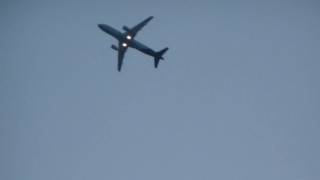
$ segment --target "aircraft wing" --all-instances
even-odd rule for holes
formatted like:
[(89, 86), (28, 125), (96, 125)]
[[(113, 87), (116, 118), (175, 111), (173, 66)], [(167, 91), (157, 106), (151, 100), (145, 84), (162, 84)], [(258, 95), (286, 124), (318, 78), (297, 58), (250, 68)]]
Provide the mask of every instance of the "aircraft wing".
[(122, 42), (119, 42), (118, 49), (118, 63), (117, 67), (119, 72), (121, 71), (121, 68), (122, 66), (125, 53), (126, 52), (128, 47), (123, 47), (121, 43)]
[(151, 16), (141, 22), (135, 26), (131, 28), (124, 27), (124, 28), (127, 32), (127, 35), (130, 35), (133, 39), (141, 29), (152, 19), (153, 19), (153, 16)]

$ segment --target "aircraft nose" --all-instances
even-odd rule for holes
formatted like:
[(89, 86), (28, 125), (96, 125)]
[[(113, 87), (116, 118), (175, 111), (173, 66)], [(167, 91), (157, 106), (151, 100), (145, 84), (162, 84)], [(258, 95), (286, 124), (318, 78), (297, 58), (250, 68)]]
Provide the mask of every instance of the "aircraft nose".
[(98, 24), (97, 26), (101, 29), (103, 29), (103, 24)]

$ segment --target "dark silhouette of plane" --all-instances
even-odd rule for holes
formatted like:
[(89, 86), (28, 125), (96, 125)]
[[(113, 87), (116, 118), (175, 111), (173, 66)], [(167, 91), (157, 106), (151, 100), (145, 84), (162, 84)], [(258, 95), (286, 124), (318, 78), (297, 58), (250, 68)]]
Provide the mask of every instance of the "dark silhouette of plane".
[(142, 21), (142, 22), (131, 28), (126, 27), (128, 26), (123, 26), (124, 34), (119, 31), (108, 25), (104, 24), (98, 24), (98, 27), (105, 32), (109, 34), (118, 40), (118, 46), (114, 45), (110, 47), (118, 52), (118, 71), (121, 71), (122, 63), (123, 63), (124, 55), (129, 46), (136, 49), (144, 53), (145, 54), (152, 56), (154, 59), (154, 67), (157, 68), (160, 60), (161, 60), (165, 59), (162, 57), (164, 53), (168, 50), (168, 48), (164, 48), (164, 49), (157, 52), (148, 47), (135, 39), (135, 37), (140, 30), (152, 19), (153, 19), (153, 16), (151, 16), (146, 19)]

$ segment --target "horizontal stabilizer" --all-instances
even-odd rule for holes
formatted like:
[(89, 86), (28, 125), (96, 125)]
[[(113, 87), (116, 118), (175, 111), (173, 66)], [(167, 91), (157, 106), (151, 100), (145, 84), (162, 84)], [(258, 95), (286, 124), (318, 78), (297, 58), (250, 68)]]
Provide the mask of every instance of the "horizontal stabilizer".
[(158, 52), (157, 51), (157, 56), (161, 58), (159, 59), (163, 59), (163, 57), (162, 57), (165, 52), (170, 48), (167, 47), (162, 50)]
[(163, 56), (165, 52), (170, 48), (167, 47), (162, 50), (156, 53), (156, 56), (154, 58), (154, 67), (157, 68), (159, 63), (160, 59), (163, 60), (164, 59)]

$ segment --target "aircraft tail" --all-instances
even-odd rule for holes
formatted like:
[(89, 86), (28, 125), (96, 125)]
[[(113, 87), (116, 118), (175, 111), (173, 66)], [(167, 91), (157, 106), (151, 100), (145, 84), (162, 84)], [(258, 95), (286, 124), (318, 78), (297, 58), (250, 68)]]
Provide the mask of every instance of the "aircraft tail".
[(163, 56), (165, 52), (170, 48), (167, 47), (162, 50), (156, 53), (156, 55), (154, 57), (154, 67), (157, 68), (160, 60), (164, 60)]

